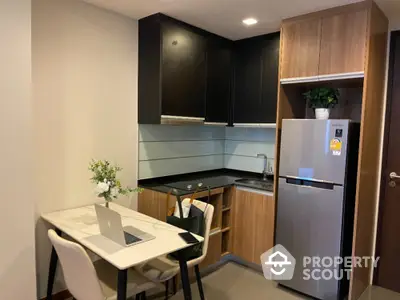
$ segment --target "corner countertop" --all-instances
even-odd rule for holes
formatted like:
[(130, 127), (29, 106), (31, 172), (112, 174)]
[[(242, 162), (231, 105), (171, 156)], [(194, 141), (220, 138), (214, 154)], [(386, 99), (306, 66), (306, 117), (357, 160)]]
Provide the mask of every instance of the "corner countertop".
[[(247, 172), (228, 169), (219, 169), (217, 170), (183, 174), (164, 177), (141, 180), (139, 180), (139, 187), (153, 190), (164, 193), (171, 191), (173, 195), (180, 196), (190, 194), (191, 192), (187, 190), (173, 188), (169, 185), (173, 184), (185, 185), (193, 184), (193, 182), (203, 182), (203, 191), (209, 187), (213, 189), (221, 187), (226, 187), (236, 185), (251, 187), (248, 185), (237, 183), (236, 180), (246, 178), (260, 180), (262, 179), (262, 175), (257, 173)], [(273, 175), (267, 178), (269, 183), (273, 183)], [(273, 192), (273, 188), (263, 189), (263, 190)], [(259, 188), (255, 187), (253, 188), (257, 189)]]

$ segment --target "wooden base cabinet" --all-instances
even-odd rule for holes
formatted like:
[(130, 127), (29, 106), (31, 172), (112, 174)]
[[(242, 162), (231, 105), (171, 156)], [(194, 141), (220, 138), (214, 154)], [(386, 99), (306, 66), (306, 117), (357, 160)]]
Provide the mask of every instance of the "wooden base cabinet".
[[(214, 214), (212, 224), (212, 231), (210, 235), (207, 254), (205, 260), (200, 264), (200, 268), (203, 269), (210, 265), (217, 263), (221, 259), (222, 245), (222, 235), (224, 234), (226, 238), (227, 231), (222, 232), (222, 209), (224, 192), (224, 188), (218, 188), (210, 191), (210, 204), (214, 206)], [(148, 189), (144, 189), (142, 193), (139, 194), (138, 201), (138, 210), (139, 212), (165, 222), (167, 215), (167, 210), (175, 205), (176, 201), (176, 196), (171, 195), (169, 199), (166, 193), (159, 192)], [(193, 195), (195, 199), (201, 200), (204, 198), (208, 198), (208, 191), (202, 191)], [(229, 188), (224, 201), (231, 203), (230, 197), (232, 196)], [(230, 227), (229, 219), (224, 221), (225, 230)], [(191, 195), (184, 195), (180, 197), (183, 199), (192, 196)], [(224, 243), (230, 242), (225, 240)], [(227, 210), (223, 213), (226, 214)]]
[(233, 254), (251, 263), (260, 264), (260, 255), (273, 247), (274, 235), (275, 209), (275, 205), (272, 193), (257, 190), (237, 188), (233, 204)]
[(167, 204), (167, 194), (155, 191), (148, 189), (144, 189), (143, 192), (138, 195), (138, 210), (139, 212), (154, 218), (165, 222), (167, 215), (167, 208), (175, 201), (175, 198), (168, 200), (172, 203)]

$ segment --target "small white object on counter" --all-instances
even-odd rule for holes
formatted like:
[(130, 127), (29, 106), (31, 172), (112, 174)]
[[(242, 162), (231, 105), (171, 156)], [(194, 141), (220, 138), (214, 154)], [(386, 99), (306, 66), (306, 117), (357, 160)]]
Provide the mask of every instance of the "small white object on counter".
[[(183, 218), (188, 218), (191, 206), (191, 203), (183, 202), (182, 201)], [(174, 216), (180, 218), (180, 211), (179, 207), (178, 202), (176, 202), (175, 207)]]

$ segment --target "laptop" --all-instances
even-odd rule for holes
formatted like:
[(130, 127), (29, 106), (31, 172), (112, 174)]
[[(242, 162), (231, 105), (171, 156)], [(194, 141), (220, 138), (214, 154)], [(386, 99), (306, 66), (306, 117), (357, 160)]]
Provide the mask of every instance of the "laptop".
[(155, 237), (132, 226), (127, 226), (123, 227), (122, 222), (122, 218), (119, 213), (99, 204), (95, 204), (95, 209), (100, 229), (101, 234), (119, 244), (127, 247), (131, 246), (154, 239)]

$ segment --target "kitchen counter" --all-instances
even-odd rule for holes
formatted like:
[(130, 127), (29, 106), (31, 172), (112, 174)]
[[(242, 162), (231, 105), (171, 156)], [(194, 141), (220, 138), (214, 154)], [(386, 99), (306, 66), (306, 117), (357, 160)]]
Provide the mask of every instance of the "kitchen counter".
[(235, 182), (240, 179), (247, 179), (262, 180), (262, 175), (258, 173), (239, 171), (227, 169), (215, 170), (202, 172), (183, 174), (165, 177), (142, 180), (139, 181), (139, 187), (153, 190), (164, 193), (171, 191), (173, 195), (181, 196), (189, 194), (194, 192), (199, 183), (202, 184), (198, 191), (205, 190), (209, 187), (212, 189), (231, 186), (235, 185), (242, 186), (273, 192), (273, 176), (269, 176), (268, 180), (264, 182), (263, 186), (254, 184)]

